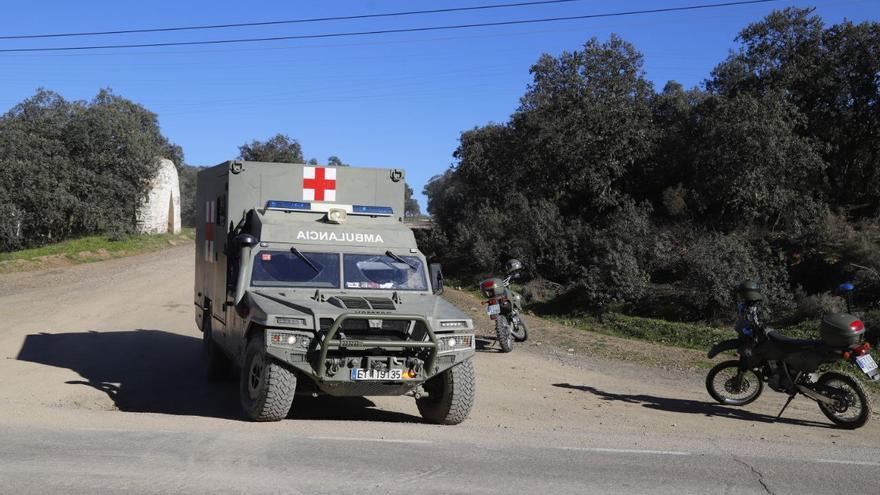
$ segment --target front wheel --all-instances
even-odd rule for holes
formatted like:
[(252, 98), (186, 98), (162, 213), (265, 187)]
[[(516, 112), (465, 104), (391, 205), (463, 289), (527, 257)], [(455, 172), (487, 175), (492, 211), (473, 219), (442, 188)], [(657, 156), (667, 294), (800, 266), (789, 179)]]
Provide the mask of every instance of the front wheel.
[(506, 316), (502, 315), (498, 315), (495, 321), (496, 333), (496, 337), (501, 347), (501, 351), (505, 353), (511, 352), (513, 347), (513, 340), (511, 332), (511, 326)]
[(728, 360), (720, 363), (712, 368), (707, 375), (706, 380), (707, 391), (713, 399), (722, 404), (737, 406), (747, 405), (759, 397), (763, 389), (763, 381), (752, 369), (740, 370), (740, 363), (736, 360)]
[(247, 346), (244, 364), (241, 370), (240, 379), (240, 401), (243, 409), (249, 418), (255, 421), (278, 421), (284, 419), (290, 411), (296, 388), (297, 381), (295, 374), (274, 361), (265, 351), (262, 337), (258, 335), (250, 340)]
[(525, 321), (521, 317), (517, 315), (513, 320), (510, 332), (516, 342), (525, 342), (528, 337), (528, 330)]
[(864, 388), (860, 382), (850, 375), (837, 372), (829, 372), (820, 376), (817, 383), (821, 392), (834, 400), (834, 404), (829, 404), (822, 402), (818, 402), (819, 407), (825, 416), (838, 426), (847, 429), (856, 429), (866, 424), (871, 414), (871, 406)]
[(424, 386), (428, 396), (415, 399), (418, 409), (423, 418), (430, 423), (446, 425), (453, 425), (461, 423), (468, 415), (473, 405), (475, 397), (475, 372), (472, 361), (470, 359), (448, 369), (427, 381)]

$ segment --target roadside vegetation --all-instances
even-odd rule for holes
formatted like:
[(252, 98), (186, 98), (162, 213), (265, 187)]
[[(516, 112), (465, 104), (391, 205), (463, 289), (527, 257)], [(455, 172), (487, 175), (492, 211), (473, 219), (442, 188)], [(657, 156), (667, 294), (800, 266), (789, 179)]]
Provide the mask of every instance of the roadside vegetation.
[(0, 273), (19, 271), (26, 271), (51, 267), (93, 262), (154, 251), (192, 242), (195, 236), (193, 228), (183, 228), (180, 234), (134, 235), (127, 235), (111, 238), (103, 235), (89, 236), (40, 247), (4, 253), (0, 253)]
[[(671, 80), (658, 92), (644, 74), (644, 59), (635, 46), (616, 36), (606, 40), (591, 39), (573, 51), (544, 55), (530, 68), (533, 79), (511, 119), (462, 132), (455, 164), (424, 187), (434, 228), (418, 232), (423, 251), (443, 263), (448, 275), (470, 285), (489, 273), (500, 274), (504, 261), (515, 256), (525, 264), (524, 296), (537, 313), (562, 318), (599, 318), (604, 314), (621, 314), (616, 329), (634, 332), (636, 316), (669, 321), (723, 324), (733, 316), (735, 286), (745, 278), (762, 282), (769, 319), (816, 322), (823, 313), (841, 309), (843, 301), (831, 292), (843, 281), (856, 281), (856, 305), (872, 309), (880, 298), (880, 281), (861, 266), (880, 271), (880, 85), (880, 22), (825, 24), (811, 9), (787, 8), (743, 28), (737, 39), (739, 47), (717, 65), (700, 87), (686, 88)], [(663, 337), (692, 342), (671, 328)]]

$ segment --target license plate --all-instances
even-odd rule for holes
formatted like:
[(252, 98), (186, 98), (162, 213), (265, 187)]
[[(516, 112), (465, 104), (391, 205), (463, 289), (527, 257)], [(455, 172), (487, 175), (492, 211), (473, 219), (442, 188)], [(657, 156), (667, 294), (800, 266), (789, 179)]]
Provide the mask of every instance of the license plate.
[(868, 375), (871, 376), (873, 372), (877, 370), (878, 366), (870, 354), (865, 354), (867, 355), (860, 356), (856, 358), (856, 362), (863, 372)]
[(351, 379), (358, 381), (367, 381), (371, 380), (386, 381), (403, 381), (402, 369), (381, 370), (369, 369), (353, 368), (351, 371)]
[(492, 305), (488, 305), (487, 308), (487, 314), (491, 316), (500, 314), (500, 305), (498, 304), (494, 304)]

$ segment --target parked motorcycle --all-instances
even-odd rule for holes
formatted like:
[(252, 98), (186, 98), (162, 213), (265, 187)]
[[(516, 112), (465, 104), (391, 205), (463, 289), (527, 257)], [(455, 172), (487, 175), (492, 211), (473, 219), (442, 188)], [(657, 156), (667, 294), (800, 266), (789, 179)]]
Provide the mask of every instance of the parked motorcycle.
[[(819, 340), (803, 340), (787, 337), (764, 327), (760, 320), (761, 291), (758, 283), (749, 281), (738, 285), (737, 292), (741, 301), (738, 307), (738, 317), (735, 328), (739, 338), (717, 343), (707, 354), (710, 359), (727, 350), (737, 350), (740, 358), (722, 362), (711, 369), (706, 378), (707, 389), (712, 398), (722, 404), (736, 406), (748, 405), (761, 395), (765, 381), (771, 389), (788, 395), (788, 399), (777, 416), (777, 420), (796, 396), (801, 394), (815, 401), (824, 415), (839, 427), (853, 430), (862, 426), (870, 419), (871, 405), (863, 385), (852, 374), (836, 371), (819, 371), (825, 365), (845, 361), (855, 364), (872, 380), (880, 379), (877, 365), (869, 352), (872, 344), (876, 345), (878, 336), (875, 330), (866, 334), (862, 321), (848, 313), (827, 314), (822, 320)], [(840, 289), (848, 293), (853, 290), (852, 284), (843, 284)]]
[(480, 282), (480, 292), (487, 300), (482, 303), (486, 305), (486, 310), (489, 317), (494, 320), (497, 340), (501, 347), (502, 352), (511, 352), (513, 347), (513, 341), (520, 342), (526, 341), (528, 337), (528, 332), (525, 322), (519, 317), (522, 310), (522, 296), (509, 288), (511, 281), (520, 277), (520, 273), (523, 264), (518, 260), (512, 259), (505, 264), (506, 275), (504, 279), (495, 277), (486, 279)]

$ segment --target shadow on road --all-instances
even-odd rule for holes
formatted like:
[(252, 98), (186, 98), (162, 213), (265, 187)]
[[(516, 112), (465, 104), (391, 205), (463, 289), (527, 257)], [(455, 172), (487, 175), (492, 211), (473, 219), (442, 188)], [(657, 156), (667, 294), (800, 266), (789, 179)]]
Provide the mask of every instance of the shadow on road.
[(715, 416), (756, 422), (771, 423), (775, 422), (794, 425), (820, 427), (831, 427), (830, 425), (813, 421), (800, 420), (783, 417), (778, 420), (773, 416), (749, 411), (745, 409), (721, 406), (717, 404), (692, 400), (661, 397), (641, 394), (619, 394), (600, 390), (590, 386), (582, 385), (574, 385), (566, 383), (556, 383), (555, 387), (578, 390), (592, 394), (602, 399), (613, 401), (618, 401), (640, 405), (647, 408), (671, 412), (703, 415), (708, 417)]
[(475, 350), (479, 352), (501, 352), (500, 348), (496, 346), (496, 340), (484, 337), (478, 336), (475, 339)]
[[(158, 330), (139, 329), (127, 331), (65, 333), (40, 333), (27, 336), (17, 358), (18, 360), (71, 369), (84, 379), (65, 382), (72, 385), (86, 385), (106, 393), (120, 411), (202, 416), (229, 419), (245, 419), (239, 407), (237, 380), (216, 383), (205, 380), (202, 364), (202, 339)], [(400, 422), (422, 421), (419, 417), (370, 408), (376, 404), (365, 398), (344, 398), (297, 396), (290, 417), (302, 419), (355, 420)]]

